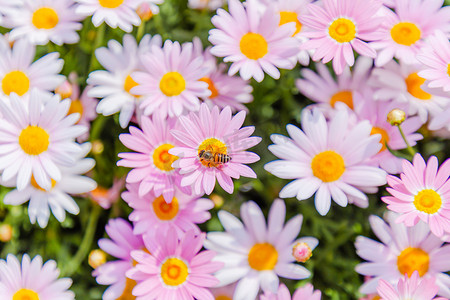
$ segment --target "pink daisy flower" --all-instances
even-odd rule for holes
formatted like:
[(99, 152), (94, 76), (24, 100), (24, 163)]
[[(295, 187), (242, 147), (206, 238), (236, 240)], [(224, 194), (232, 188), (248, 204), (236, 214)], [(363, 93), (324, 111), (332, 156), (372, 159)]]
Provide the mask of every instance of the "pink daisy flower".
[(276, 80), (281, 76), (278, 68), (291, 69), (296, 65), (290, 58), (297, 56), (299, 43), (292, 35), (295, 31), (295, 24), (291, 22), (279, 27), (280, 19), (280, 14), (274, 14), (272, 9), (267, 9), (263, 15), (258, 11), (258, 2), (254, 0), (247, 1), (245, 6), (237, 0), (228, 0), (229, 13), (222, 9), (217, 9), (217, 15), (210, 19), (216, 28), (210, 31), (209, 41), (214, 45), (210, 52), (217, 57), (224, 57), (224, 62), (233, 62), (228, 72), (231, 76), (239, 71), (242, 78), (247, 80), (253, 77), (256, 81), (261, 82), (264, 77), (264, 71)]
[(102, 296), (103, 300), (129, 299), (133, 299), (131, 293), (136, 283), (135, 281), (126, 277), (125, 273), (132, 268), (135, 263), (130, 254), (134, 250), (145, 249), (142, 237), (133, 234), (133, 230), (131, 225), (123, 219), (118, 218), (116, 219), (110, 219), (105, 228), (106, 232), (111, 239), (102, 238), (98, 242), (101, 249), (112, 256), (119, 259), (107, 262), (94, 270), (92, 274), (96, 279), (97, 283), (104, 285), (109, 285)]
[(159, 230), (165, 230), (169, 227), (173, 226), (177, 231), (180, 237), (185, 232), (189, 230), (194, 230), (195, 234), (200, 234), (200, 230), (196, 224), (200, 224), (205, 222), (211, 218), (209, 211), (214, 207), (214, 203), (209, 199), (186, 195), (181, 192), (176, 191), (173, 198), (167, 201), (161, 196), (155, 197), (151, 192), (143, 196), (139, 196), (138, 191), (138, 186), (135, 184), (127, 184), (127, 191), (122, 193), (122, 197), (129, 206), (133, 208), (133, 212), (129, 215), (129, 219), (133, 222), (134, 226), (133, 232), (136, 234), (153, 233)]
[(192, 113), (188, 116), (179, 117), (180, 129), (171, 131), (172, 135), (178, 140), (179, 146), (169, 150), (170, 154), (181, 157), (173, 163), (174, 168), (180, 168), (180, 173), (183, 177), (181, 181), (181, 186), (191, 186), (195, 194), (211, 194), (214, 188), (216, 179), (222, 188), (229, 193), (233, 192), (234, 186), (231, 178), (237, 179), (241, 176), (256, 178), (254, 171), (244, 164), (253, 163), (259, 160), (259, 156), (254, 153), (245, 150), (256, 145), (261, 141), (261, 137), (249, 137), (254, 131), (254, 126), (241, 127), (244, 121), (246, 113), (242, 110), (232, 118), (230, 106), (220, 111), (216, 105), (211, 111), (206, 104), (202, 104), (199, 113)]
[(212, 251), (200, 251), (203, 245), (205, 234), (196, 235), (193, 230), (189, 230), (179, 239), (176, 230), (170, 227), (167, 231), (157, 230), (155, 240), (149, 236), (144, 235), (144, 243), (151, 254), (144, 251), (133, 251), (132, 256), (138, 264), (126, 273), (127, 276), (137, 281), (137, 286), (132, 290), (137, 300), (144, 300), (153, 299), (158, 300), (175, 299), (194, 300), (194, 298), (205, 300), (215, 300), (208, 288), (214, 286), (219, 282), (212, 274), (224, 265), (220, 262), (213, 262), (212, 260), (216, 254)]
[(75, 299), (74, 293), (68, 290), (72, 283), (71, 278), (62, 278), (58, 279), (60, 272), (57, 268), (57, 264), (54, 260), (50, 260), (44, 263), (41, 256), (37, 255), (31, 261), (29, 255), (24, 253), (21, 264), (13, 254), (8, 254), (6, 260), (0, 260), (0, 299), (5, 299), (53, 300), (58, 299), (71, 300)]
[(180, 187), (181, 179), (179, 171), (172, 167), (173, 162), (179, 158), (168, 151), (181, 144), (170, 134), (171, 130), (175, 128), (176, 119), (171, 119), (167, 120), (159, 114), (154, 114), (152, 119), (144, 116), (141, 119), (141, 124), (142, 130), (132, 126), (129, 129), (131, 134), (120, 134), (118, 139), (127, 147), (138, 152), (119, 153), (121, 160), (117, 162), (118, 166), (133, 168), (127, 175), (126, 180), (129, 183), (138, 183), (139, 187), (139, 196), (141, 197), (151, 191), (158, 197), (162, 195), (168, 204), (173, 199), (175, 187), (179, 187), (186, 193), (191, 193), (188, 187)]
[(392, 196), (381, 197), (383, 201), (388, 204), (387, 208), (396, 212), (401, 213), (397, 220), (398, 223), (403, 223), (407, 226), (414, 226), (420, 220), (428, 224), (432, 233), (439, 237), (443, 236), (445, 232), (450, 233), (450, 180), (447, 179), (450, 175), (450, 159), (445, 161), (438, 169), (438, 161), (435, 156), (431, 156), (426, 165), (424, 160), (420, 154), (415, 154), (413, 164), (406, 160), (403, 160), (403, 171), (399, 178), (388, 174), (387, 180), (390, 187), (386, 189)]
[(321, 291), (318, 290), (314, 291), (314, 287), (310, 284), (307, 284), (303, 287), (297, 289), (293, 294), (292, 299), (289, 290), (284, 284), (280, 284), (280, 285), (276, 294), (271, 293), (270, 291), (266, 291), (263, 295), (260, 296), (260, 300), (321, 300)]
[(323, 64), (333, 60), (333, 68), (337, 74), (341, 74), (346, 65), (353, 66), (355, 60), (353, 50), (364, 56), (375, 58), (377, 53), (366, 43), (378, 39), (377, 31), (381, 20), (376, 14), (382, 6), (379, 1), (369, 0), (324, 0), (322, 5), (315, 3), (308, 5), (309, 14), (301, 17), (300, 21), (311, 30), (304, 34), (311, 39), (302, 44), (302, 49), (315, 49), (312, 59), (316, 61), (322, 59)]

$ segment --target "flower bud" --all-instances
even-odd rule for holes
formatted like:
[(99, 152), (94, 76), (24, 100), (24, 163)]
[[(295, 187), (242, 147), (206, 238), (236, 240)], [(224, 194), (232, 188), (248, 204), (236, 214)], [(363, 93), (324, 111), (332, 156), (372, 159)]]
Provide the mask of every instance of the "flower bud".
[(91, 151), (92, 153), (97, 155), (101, 154), (104, 150), (104, 145), (101, 140), (94, 140), (92, 143), (92, 147)]
[(143, 22), (150, 20), (152, 18), (153, 14), (149, 3), (141, 3), (136, 10), (137, 15), (140, 17)]
[(3, 242), (7, 242), (11, 240), (13, 231), (12, 226), (9, 224), (3, 224), (1, 225), (0, 226), (0, 241)]
[(106, 262), (106, 253), (103, 251), (99, 249), (95, 249), (91, 251), (88, 258), (88, 262), (91, 267), (95, 269), (102, 265)]
[(55, 89), (55, 93), (60, 95), (62, 100), (63, 99), (70, 98), (70, 95), (71, 97), (73, 91), (72, 86), (66, 79), (64, 82)]
[(397, 108), (390, 111), (387, 116), (387, 121), (393, 126), (398, 126), (404, 122), (405, 120), (406, 115), (404, 111), (400, 109)]
[(298, 243), (293, 247), (292, 254), (296, 260), (296, 261), (305, 263), (312, 255), (312, 251), (308, 244), (304, 242), (300, 242), (302, 243)]
[(224, 203), (224, 201), (223, 197), (220, 196), (216, 194), (213, 194), (210, 196), (210, 200), (214, 202), (215, 208), (217, 208), (218, 209), (222, 207)]

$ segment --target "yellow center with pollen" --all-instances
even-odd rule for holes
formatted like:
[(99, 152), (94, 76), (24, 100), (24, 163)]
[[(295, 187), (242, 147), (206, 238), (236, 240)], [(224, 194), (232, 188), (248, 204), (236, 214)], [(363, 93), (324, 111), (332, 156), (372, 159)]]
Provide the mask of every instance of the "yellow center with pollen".
[(186, 86), (186, 82), (183, 76), (179, 73), (174, 71), (175, 72), (169, 72), (165, 74), (164, 75), (161, 79), (160, 82), (160, 89), (162, 93), (169, 97), (181, 95), (180, 94), (185, 90)]
[(418, 271), (420, 277), (426, 274), (429, 268), (429, 257), (428, 253), (421, 249), (420, 248), (408, 247), (401, 252), (397, 259), (397, 265), (398, 269), (401, 274), (407, 274), (410, 278), (414, 271)]
[(450, 78), (450, 62), (447, 66), (447, 74)]
[(311, 162), (311, 166), (314, 176), (320, 179), (324, 182), (332, 182), (338, 180), (342, 175), (345, 171), (345, 165), (344, 160), (341, 155), (332, 150), (328, 150), (315, 155)]
[(130, 92), (131, 89), (139, 85), (137, 82), (135, 82), (133, 78), (129, 75), (128, 75), (125, 80), (124, 83), (124, 90), (131, 95), (135, 97), (139, 96), (137, 95), (136, 95)]
[(79, 118), (77, 122), (78, 123), (81, 118), (83, 114), (84, 109), (83, 106), (82, 102), (79, 100), (72, 100), (71, 103), (69, 110), (67, 114), (68, 115), (70, 115), (74, 113), (79, 113)]
[(421, 100), (428, 100), (432, 98), (432, 95), (424, 91), (421, 87), (425, 82), (425, 79), (419, 76), (417, 72), (413, 73), (411, 73), (405, 80), (406, 85), (407, 87), (407, 91), (413, 96)]
[(154, 165), (159, 169), (162, 171), (164, 171), (168, 172), (173, 170), (172, 164), (174, 161), (178, 159), (178, 157), (167, 152), (171, 149), (175, 147), (174, 146), (170, 144), (162, 144), (155, 149), (152, 156)]
[(390, 139), (388, 134), (387, 131), (382, 128), (378, 127), (373, 127), (371, 131), (371, 135), (375, 134), (379, 134), (381, 135), (381, 139), (380, 142), (382, 145), (382, 147), (379, 152), (381, 152), (387, 149), (386, 145), (389, 141)]
[(208, 83), (208, 88), (211, 92), (211, 95), (209, 97), (211, 100), (219, 95), (219, 93), (214, 84), (212, 80), (208, 77), (204, 77), (198, 80)]
[(339, 18), (334, 21), (331, 24), (328, 29), (329, 34), (331, 38), (332, 38), (339, 43), (344, 43), (352, 41), (356, 36), (356, 26), (352, 20), (345, 18)]
[(283, 25), (287, 23), (294, 22), (296, 26), (296, 30), (293, 35), (294, 36), (300, 32), (302, 27), (302, 25), (298, 19), (298, 16), (296, 12), (288, 11), (280, 11), (280, 21), (279, 26)]
[(116, 8), (121, 5), (124, 1), (125, 0), (99, 0), (99, 3), (102, 7), (107, 8)]
[(135, 300), (137, 296), (133, 296), (132, 293), (133, 288), (135, 287), (137, 283), (133, 280), (128, 278), (126, 278), (126, 283), (123, 292), (116, 300)]
[(160, 274), (163, 281), (166, 285), (173, 286), (178, 286), (184, 283), (189, 275), (189, 271), (188, 267), (186, 263), (180, 259), (176, 258), (168, 258), (161, 266), (161, 272)]
[[(227, 153), (227, 146), (221, 141), (215, 138), (208, 138), (202, 142), (198, 148), (199, 157), (202, 150), (207, 151), (208, 151), (213, 155), (217, 154), (221, 154), (226, 155)], [(200, 160), (203, 165), (209, 167), (216, 167), (217, 165), (215, 162), (206, 160)]]
[(2, 89), (5, 95), (6, 93), (9, 97), (10, 93), (14, 92), (20, 96), (22, 96), (26, 93), (27, 93), (30, 87), (30, 81), (26, 74), (25, 73), (21, 71), (16, 70), (8, 73), (3, 77), (2, 82)]
[(58, 24), (59, 20), (58, 14), (57, 13), (53, 8), (47, 7), (41, 7), (34, 12), (32, 16), (32, 24), (38, 29), (50, 29), (54, 28)]
[(21, 289), (14, 293), (12, 300), (39, 300), (39, 295), (35, 292), (31, 290), (27, 289)]
[(264, 57), (268, 52), (268, 44), (265, 38), (261, 34), (249, 32), (244, 35), (241, 39), (239, 44), (241, 53), (245, 55), (248, 59), (257, 60)]
[(390, 32), (392, 39), (398, 44), (404, 45), (406, 46), (410, 46), (417, 42), (421, 37), (421, 32), (419, 28), (413, 23), (407, 22), (400, 22), (393, 26)]
[(44, 152), (48, 149), (49, 143), (49, 134), (45, 130), (40, 127), (36, 126), (29, 126), (22, 130), (19, 136), (19, 144), (22, 149), (26, 154), (31, 155), (38, 155)]
[(431, 189), (425, 189), (423, 190), (422, 190), (414, 196), (414, 200), (413, 203), (415, 206), (417, 210), (424, 212), (428, 214), (433, 214), (435, 213), (441, 208), (442, 204), (442, 200), (440, 195), (435, 191)]
[(352, 92), (348, 90), (345, 90), (338, 92), (333, 95), (330, 100), (330, 105), (334, 108), (336, 103), (339, 102), (345, 103), (350, 109), (353, 109), (353, 101)]
[[(41, 191), (46, 192), (48, 192), (40, 186), (36, 181), (33, 175), (31, 177), (31, 185), (35, 188)], [(55, 186), (57, 182), (53, 179), (51, 179), (51, 188), (52, 190)]]
[(250, 250), (248, 256), (248, 263), (250, 267), (257, 271), (272, 270), (274, 269), (277, 263), (278, 259), (278, 253), (276, 249), (271, 244), (267, 243), (256, 243)]
[(154, 200), (152, 204), (153, 210), (155, 214), (160, 220), (167, 221), (171, 220), (176, 217), (179, 211), (179, 203), (176, 197), (173, 197), (171, 203), (167, 203), (164, 199), (163, 196), (160, 196), (155, 199)]
[(215, 296), (215, 300), (231, 300), (233, 299), (226, 295), (217, 295), (219, 296)]

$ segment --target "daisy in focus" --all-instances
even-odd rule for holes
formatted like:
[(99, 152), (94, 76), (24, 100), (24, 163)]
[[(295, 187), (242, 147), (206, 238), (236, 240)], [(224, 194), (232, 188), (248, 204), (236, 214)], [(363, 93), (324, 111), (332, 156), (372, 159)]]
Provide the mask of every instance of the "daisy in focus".
[(431, 156), (426, 164), (420, 154), (415, 154), (413, 164), (406, 160), (403, 160), (403, 171), (399, 178), (388, 174), (387, 180), (390, 187), (386, 190), (393, 196), (386, 196), (381, 198), (384, 202), (388, 204), (387, 208), (401, 214), (396, 221), (404, 224), (409, 227), (414, 226), (420, 220), (428, 224), (432, 233), (441, 238), (446, 233), (450, 233), (450, 180), (447, 179), (450, 175), (450, 160), (446, 160), (438, 169), (438, 162), (436, 156)]
[(368, 160), (381, 150), (380, 135), (370, 135), (372, 127), (367, 120), (354, 124), (349, 123), (347, 111), (341, 110), (327, 123), (323, 114), (316, 109), (311, 110), (303, 110), (301, 121), (303, 131), (293, 125), (286, 125), (290, 138), (277, 134), (271, 135), (271, 140), (276, 144), (269, 146), (269, 150), (281, 160), (270, 162), (264, 166), (267, 171), (282, 179), (295, 179), (283, 188), (279, 193), (281, 198), (295, 197), (299, 200), (306, 200), (315, 194), (315, 206), (320, 215), (327, 215), (331, 205), (331, 199), (344, 208), (353, 196), (359, 202), (367, 203), (368, 199), (367, 195), (360, 190), (386, 184), (386, 172), (378, 168), (369, 165)]
[(34, 300), (53, 300), (58, 299), (71, 300), (75, 299), (74, 293), (68, 290), (72, 284), (72, 280), (68, 278), (58, 278), (60, 273), (54, 260), (50, 260), (44, 263), (41, 256), (37, 255), (31, 260), (28, 254), (23, 254), (21, 263), (13, 254), (8, 254), (6, 260), (0, 260), (0, 298), (7, 300), (21, 300), (25, 299)]
[(276, 294), (270, 292), (266, 292), (260, 296), (260, 300), (321, 300), (321, 291), (317, 290), (314, 291), (314, 287), (310, 284), (307, 284), (303, 287), (297, 289), (291, 297), (289, 290), (284, 284), (280, 284), (280, 285)]
[(286, 208), (283, 200), (276, 199), (270, 208), (267, 226), (263, 213), (256, 203), (250, 201), (241, 205), (241, 215), (243, 223), (233, 215), (225, 211), (219, 211), (218, 216), (220, 221), (226, 232), (208, 232), (204, 247), (218, 252), (216, 260), (226, 263), (224, 267), (214, 275), (220, 280), (220, 287), (238, 281), (233, 298), (235, 300), (255, 300), (260, 288), (265, 292), (277, 293), (279, 285), (279, 277), (298, 280), (310, 277), (310, 272), (304, 267), (294, 263), (295, 259), (291, 253), (295, 244), (305, 242), (312, 251), (318, 245), (318, 239), (311, 237), (304, 237), (296, 240), (301, 228), (302, 216), (298, 215), (294, 217), (284, 225)]
[(178, 168), (180, 173), (183, 177), (181, 181), (181, 186), (190, 186), (195, 194), (211, 194), (215, 186), (216, 179), (221, 187), (227, 192), (231, 194), (235, 188), (231, 178), (237, 179), (241, 176), (256, 178), (256, 173), (245, 164), (253, 163), (259, 160), (259, 156), (254, 153), (245, 150), (256, 145), (261, 141), (261, 137), (250, 137), (254, 130), (254, 126), (241, 127), (244, 121), (246, 113), (241, 111), (232, 117), (230, 106), (220, 111), (216, 105), (211, 111), (206, 104), (202, 104), (198, 113), (193, 113), (179, 118), (180, 128), (176, 130), (172, 130), (171, 134), (180, 142), (176, 147), (169, 150), (169, 154), (175, 155), (179, 157), (171, 166)]
[(369, 217), (370, 224), (374, 233), (379, 239), (381, 243), (362, 236), (356, 237), (355, 247), (359, 256), (367, 261), (356, 266), (355, 271), (365, 276), (372, 276), (372, 278), (364, 283), (360, 288), (360, 293), (367, 294), (375, 293), (380, 279), (383, 279), (391, 284), (395, 284), (406, 275), (410, 278), (416, 270), (422, 280), (430, 278), (436, 278), (436, 283), (439, 287), (438, 295), (448, 298), (450, 298), (450, 276), (444, 273), (450, 270), (449, 262), (450, 260), (450, 245), (445, 243), (439, 238), (429, 231), (428, 226), (424, 223), (420, 222), (411, 227), (407, 227), (403, 224), (396, 223), (398, 215), (392, 212), (386, 213), (387, 224), (380, 218), (376, 216)]
[(301, 17), (300, 21), (311, 30), (304, 34), (311, 39), (302, 44), (302, 49), (314, 49), (315, 51), (312, 57), (314, 61), (321, 60), (326, 63), (332, 60), (333, 68), (337, 75), (342, 73), (346, 65), (353, 66), (355, 59), (353, 50), (364, 56), (375, 58), (377, 53), (368, 42), (378, 40), (378, 34), (377, 33), (381, 18), (377, 15), (382, 6), (381, 2), (372, 0), (324, 0), (322, 6), (314, 2), (308, 6), (308, 14)]
[(229, 13), (222, 9), (217, 9), (217, 15), (210, 20), (217, 29), (210, 30), (209, 41), (214, 45), (211, 50), (212, 54), (218, 57), (224, 57), (224, 62), (232, 62), (228, 74), (233, 75), (239, 71), (241, 77), (245, 80), (253, 78), (260, 83), (264, 77), (264, 72), (277, 80), (280, 76), (279, 68), (288, 69), (292, 69), (295, 65), (290, 58), (295, 57), (299, 50), (299, 42), (291, 36), (295, 33), (295, 24), (291, 22), (279, 27), (280, 19), (279, 14), (274, 14), (272, 9), (268, 8), (263, 15), (258, 10), (258, 4), (256, 0), (251, 0), (247, 1), (245, 6), (237, 0), (228, 0)]

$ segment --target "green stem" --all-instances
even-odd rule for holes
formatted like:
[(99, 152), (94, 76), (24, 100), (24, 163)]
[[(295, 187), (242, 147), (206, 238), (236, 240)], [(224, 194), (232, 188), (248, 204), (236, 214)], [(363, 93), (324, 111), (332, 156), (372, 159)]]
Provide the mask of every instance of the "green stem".
[(138, 43), (139, 43), (143, 36), (145, 32), (145, 27), (146, 21), (142, 20), (141, 23), (138, 28), (137, 33), (136, 39)]
[(402, 129), (400, 124), (397, 126), (401, 135), (403, 139), (406, 144), (407, 147), (406, 148), (409, 154), (413, 156), (413, 158), (416, 153), (415, 151), (411, 146), (407, 140), (407, 139)]
[(106, 26), (103, 22), (98, 28), (96, 38), (94, 44), (93, 50), (91, 56), (90, 64), (89, 69), (89, 73), (94, 70), (94, 65), (96, 61), (95, 52), (95, 50), (101, 46), (102, 45), (105, 34)]

